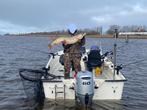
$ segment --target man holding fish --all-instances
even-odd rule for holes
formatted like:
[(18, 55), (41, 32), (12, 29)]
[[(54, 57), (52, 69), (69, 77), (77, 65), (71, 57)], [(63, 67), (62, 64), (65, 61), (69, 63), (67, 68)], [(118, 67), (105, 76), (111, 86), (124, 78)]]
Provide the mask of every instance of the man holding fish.
[(80, 70), (81, 72), (81, 67), (80, 62), (81, 58), (81, 54), (80, 50), (81, 48), (85, 43), (85, 37), (86, 33), (81, 34), (77, 34), (77, 29), (76, 25), (72, 24), (68, 26), (68, 32), (70, 36), (71, 37), (66, 38), (68, 37), (60, 37), (55, 40), (50, 44), (49, 43), (48, 47), (51, 48), (55, 45), (62, 43), (64, 50), (64, 77), (65, 79), (69, 79), (70, 77), (70, 69), (72, 65), (73, 65), (75, 72), (75, 76)]

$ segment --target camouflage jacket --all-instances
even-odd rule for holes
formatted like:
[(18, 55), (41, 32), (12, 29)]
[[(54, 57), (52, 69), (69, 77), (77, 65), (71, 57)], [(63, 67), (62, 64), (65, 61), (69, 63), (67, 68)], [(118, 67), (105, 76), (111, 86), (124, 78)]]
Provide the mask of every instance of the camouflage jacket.
[(80, 50), (81, 48), (85, 43), (85, 37), (83, 37), (80, 42), (74, 43), (76, 44), (72, 44), (64, 45), (63, 43), (64, 53), (71, 53), (80, 54)]

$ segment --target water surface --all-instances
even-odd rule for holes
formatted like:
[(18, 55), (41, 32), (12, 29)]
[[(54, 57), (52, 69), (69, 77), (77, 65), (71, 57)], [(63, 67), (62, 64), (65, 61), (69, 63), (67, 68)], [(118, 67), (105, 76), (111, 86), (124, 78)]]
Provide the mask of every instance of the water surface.
[[(34, 94), (26, 94), (23, 85), (24, 85), (19, 75), (19, 69), (22, 68), (36, 69), (40, 69), (45, 66), (48, 60), (48, 55), (44, 52), (55, 52), (62, 49), (62, 47), (58, 46), (51, 50), (48, 49), (47, 46), (50, 41), (48, 37), (20, 37), (0, 36), (0, 93), (0, 110), (27, 110), (35, 108), (35, 103), (32, 99), (28, 99), (28, 96), (32, 96)], [(93, 102), (92, 110), (146, 110), (147, 106), (147, 59), (146, 60), (126, 66), (122, 71), (127, 79), (128, 80), (125, 84), (124, 89), (123, 96), (122, 100), (118, 101), (97, 101)], [(129, 40), (129, 43), (125, 43), (125, 40), (119, 38), (118, 43), (118, 47), (119, 47), (117, 55), (117, 64), (127, 64), (131, 62), (138, 61), (142, 59), (147, 58), (147, 40), (145, 39), (137, 39), (139, 40), (133, 39)], [(61, 101), (56, 103), (53, 101), (45, 100), (43, 107), (37, 109), (48, 110), (71, 110), (82, 109), (84, 108), (79, 108), (75, 105), (74, 101), (69, 101), (65, 104)], [(104, 39), (86, 38), (86, 47), (89, 47), (94, 44), (100, 45), (99, 40), (101, 41), (103, 53), (112, 50), (113, 44), (113, 39)], [(33, 102), (27, 102), (31, 100)]]

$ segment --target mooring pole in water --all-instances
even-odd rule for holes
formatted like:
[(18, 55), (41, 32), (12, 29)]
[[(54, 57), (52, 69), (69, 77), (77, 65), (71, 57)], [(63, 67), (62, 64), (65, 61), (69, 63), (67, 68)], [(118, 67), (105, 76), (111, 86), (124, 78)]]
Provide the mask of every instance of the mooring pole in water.
[(127, 43), (128, 43), (129, 37), (130, 36), (126, 34), (125, 41)]
[(115, 30), (114, 36), (115, 40), (114, 43), (113, 56), (113, 61), (114, 67), (113, 80), (115, 80), (115, 75), (116, 69), (115, 71), (116, 65), (116, 58), (117, 54), (116, 56), (117, 43), (118, 34), (118, 30), (116, 28)]

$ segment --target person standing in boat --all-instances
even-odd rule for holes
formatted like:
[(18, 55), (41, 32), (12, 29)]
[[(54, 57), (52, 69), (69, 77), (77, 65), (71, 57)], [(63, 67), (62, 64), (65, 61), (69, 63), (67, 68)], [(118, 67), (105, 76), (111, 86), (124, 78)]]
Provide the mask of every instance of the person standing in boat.
[[(82, 46), (85, 44), (85, 38), (84, 36), (81, 40), (73, 44), (68, 44), (66, 45), (63, 41), (64, 55), (64, 77), (65, 79), (69, 79), (70, 77), (70, 69), (73, 65), (73, 67), (76, 75), (80, 70), (81, 72), (81, 67), (80, 63), (81, 59), (82, 54), (81, 56), (81, 51), (80, 51)], [(68, 32), (71, 37), (75, 36), (77, 33), (77, 29), (76, 25), (72, 24), (68, 26)]]

